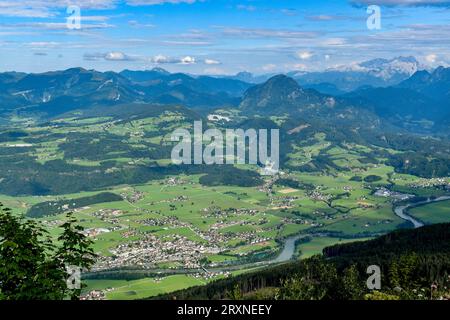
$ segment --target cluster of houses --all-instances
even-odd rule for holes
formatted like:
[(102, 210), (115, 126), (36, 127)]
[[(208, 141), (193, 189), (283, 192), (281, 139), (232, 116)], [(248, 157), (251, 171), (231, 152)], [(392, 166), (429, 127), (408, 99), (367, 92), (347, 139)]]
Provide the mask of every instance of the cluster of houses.
[(119, 217), (125, 213), (121, 210), (113, 209), (100, 209), (100, 210), (93, 212), (92, 215), (97, 218), (105, 222), (107, 222), (113, 224), (118, 224), (119, 222), (118, 216)]
[(94, 268), (96, 270), (113, 269), (125, 266), (136, 266), (144, 268), (152, 268), (161, 263), (172, 262), (178, 262), (182, 264), (184, 268), (197, 268), (200, 266), (199, 262), (205, 255), (218, 254), (224, 250), (224, 248), (210, 244), (200, 244), (177, 234), (160, 237), (150, 234), (146, 234), (142, 239), (135, 241), (120, 244), (110, 251), (113, 255), (108, 257), (100, 256)]
[(212, 272), (205, 269), (204, 268), (205, 272), (201, 272), (193, 274), (192, 276), (197, 279), (210, 280), (217, 279), (215, 278), (222, 277), (228, 277), (232, 274), (230, 272), (226, 271), (224, 271)]
[(247, 215), (253, 216), (259, 213), (259, 211), (255, 209), (237, 208), (239, 209), (233, 208), (223, 209), (217, 206), (212, 206), (205, 208), (201, 211), (205, 217), (221, 217), (226, 218), (234, 216), (238, 216)]
[(409, 186), (413, 187), (414, 188), (418, 188), (437, 187), (443, 187), (447, 189), (448, 190), (450, 190), (450, 179), (448, 178), (434, 178), (430, 179), (421, 179), (410, 184)]
[(141, 192), (137, 190), (133, 189), (134, 190), (130, 193), (126, 193), (128, 192), (121, 193), (122, 198), (127, 201), (131, 203), (135, 203), (141, 200), (145, 197), (145, 193)]
[(106, 300), (106, 291), (108, 290), (93, 290), (88, 293), (80, 297), (80, 300)]
[(321, 191), (315, 190), (314, 191), (308, 192), (307, 195), (310, 199), (317, 201), (323, 201), (327, 202), (332, 199), (333, 196), (329, 194), (325, 194), (320, 192)]
[(287, 209), (293, 207), (293, 202), (299, 199), (299, 197), (297, 196), (282, 196), (280, 197), (272, 197), (271, 200), (271, 204), (274, 209)]

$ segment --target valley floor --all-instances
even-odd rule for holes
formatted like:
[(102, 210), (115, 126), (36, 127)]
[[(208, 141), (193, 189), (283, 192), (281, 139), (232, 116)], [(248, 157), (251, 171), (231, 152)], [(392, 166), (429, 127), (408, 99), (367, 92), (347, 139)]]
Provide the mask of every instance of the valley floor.
[[(123, 122), (107, 118), (80, 119), (70, 118), (57, 121), (46, 126), (29, 127), (24, 131), (32, 136), (0, 142), (0, 162), (10, 169), (0, 172), (0, 202), (13, 209), (15, 213), (40, 220), (56, 238), (67, 211), (73, 211), (88, 236), (94, 240), (94, 249), (99, 256), (92, 273), (117, 271), (105, 279), (89, 274), (85, 294), (92, 299), (139, 299), (202, 284), (264, 266), (277, 258), (287, 238), (298, 237), (291, 259), (305, 258), (321, 253), (322, 249), (333, 244), (364, 240), (398, 229), (413, 226), (393, 213), (394, 206), (416, 199), (448, 195), (450, 178), (429, 179), (398, 173), (381, 158), (368, 161), (367, 154), (380, 148), (351, 144), (333, 144), (324, 133), (318, 133), (311, 140), (293, 148), (288, 156), (287, 169), (275, 177), (259, 177), (258, 167), (243, 165), (230, 166), (226, 171), (211, 168), (206, 172), (170, 172), (168, 154), (156, 154), (167, 142), (167, 133), (184, 119), (176, 113)], [(426, 224), (450, 221), (450, 207), (446, 201), (410, 208), (407, 213)], [(5, 190), (23, 190), (23, 184), (29, 186), (30, 174), (22, 171), (26, 162), (35, 175), (34, 192), (42, 195), (5, 194)], [(325, 156), (333, 165), (321, 171), (294, 170), (299, 166), (312, 165), (318, 156)], [(72, 192), (65, 193), (55, 189), (44, 193), (44, 181)], [(242, 180), (222, 182), (229, 176)], [(155, 171), (134, 171), (155, 167)], [(145, 154), (146, 147), (155, 153)], [(160, 175), (157, 170), (169, 170)]]

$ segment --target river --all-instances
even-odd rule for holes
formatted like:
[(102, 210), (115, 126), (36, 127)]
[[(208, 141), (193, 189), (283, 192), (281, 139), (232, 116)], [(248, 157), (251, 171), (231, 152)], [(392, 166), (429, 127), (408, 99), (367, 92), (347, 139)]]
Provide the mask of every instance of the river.
[[(443, 196), (433, 199), (430, 198), (425, 201), (407, 204), (407, 205), (395, 207), (394, 211), (396, 215), (405, 220), (413, 223), (415, 229), (424, 226), (422, 222), (407, 214), (407, 209), (435, 202), (449, 200), (450, 196)], [(267, 264), (278, 263), (288, 261), (294, 256), (296, 248), (295, 243), (298, 239), (309, 235), (298, 235), (287, 238), (284, 243), (284, 246), (280, 254), (274, 259), (263, 262)]]
[[(254, 267), (261, 267), (273, 264), (285, 262), (291, 260), (295, 253), (295, 242), (300, 238), (313, 235), (306, 234), (301, 235), (297, 235), (289, 237), (284, 241), (282, 250), (277, 257), (270, 260), (261, 261), (257, 262), (240, 265), (223, 266), (208, 268), (208, 271), (231, 271)], [(449, 200), (450, 196), (442, 196), (435, 199), (428, 199), (428, 200), (395, 207), (394, 211), (396, 215), (405, 220), (413, 223), (415, 229), (424, 226), (424, 224), (413, 217), (407, 214), (407, 209), (434, 202)], [(175, 274), (195, 273), (201, 271), (196, 269), (180, 269), (176, 270), (154, 269), (145, 271), (152, 271), (156, 273)], [(136, 272), (142, 272), (145, 270), (137, 269)], [(133, 272), (133, 270), (127, 270), (127, 272)], [(120, 274), (120, 271), (116, 272)], [(101, 274), (103, 272), (97, 272)]]
[(407, 209), (411, 208), (434, 202), (444, 201), (450, 199), (450, 196), (442, 196), (434, 199), (430, 199), (430, 198), (425, 201), (418, 202), (414, 203), (411, 203), (407, 205), (395, 207), (394, 211), (396, 215), (403, 219), (412, 223), (413, 223), (414, 227), (414, 228), (418, 228), (424, 226), (424, 224), (413, 217), (407, 214)]
[(295, 242), (299, 239), (309, 235), (295, 235), (285, 239), (282, 250), (277, 257), (269, 260), (267, 260), (249, 263), (236, 265), (222, 266), (213, 267), (206, 269), (175, 269), (127, 269), (126, 271), (116, 270), (107, 270), (91, 272), (86, 274), (87, 278), (96, 275), (101, 275), (102, 273), (106, 273), (119, 274), (123, 272), (130, 273), (141, 273), (150, 272), (156, 274), (164, 274), (168, 275), (173, 274), (185, 274), (196, 273), (205, 271), (216, 272), (232, 271), (250, 268), (261, 267), (265, 267), (269, 265), (279, 263), (286, 262), (292, 259), (295, 253)]
[(282, 250), (280, 254), (275, 259), (265, 262), (268, 263), (277, 263), (284, 262), (290, 260), (294, 256), (296, 247), (295, 242), (299, 239), (303, 237), (305, 237), (305, 235), (298, 235), (296, 236), (290, 237), (285, 240), (283, 249)]

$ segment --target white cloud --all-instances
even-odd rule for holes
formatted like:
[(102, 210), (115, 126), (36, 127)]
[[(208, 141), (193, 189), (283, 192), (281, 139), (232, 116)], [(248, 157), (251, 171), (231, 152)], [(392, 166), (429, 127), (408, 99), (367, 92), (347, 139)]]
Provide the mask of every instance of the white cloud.
[(33, 48), (52, 48), (56, 47), (60, 45), (60, 43), (56, 42), (52, 42), (42, 41), (40, 42), (33, 42), (27, 43), (27, 45)]
[(160, 64), (171, 63), (171, 61), (169, 57), (162, 55), (157, 55), (150, 60), (154, 63)]
[(195, 58), (190, 56), (186, 56), (186, 57), (181, 58), (180, 63), (183, 64), (194, 64), (196, 63), (196, 59)]
[(190, 56), (186, 56), (181, 58), (176, 58), (170, 57), (163, 55), (157, 55), (153, 57), (148, 60), (152, 63), (159, 64), (183, 64), (187, 65), (190, 64), (194, 64), (197, 62), (196, 61), (195, 57)]
[(308, 51), (304, 51), (302, 52), (298, 52), (297, 55), (300, 59), (305, 60), (306, 60), (310, 59), (313, 55), (314, 54)]
[(70, 5), (74, 4), (83, 9), (109, 9), (115, 7), (116, 0), (79, 0), (75, 1), (63, 0), (19, 0), (21, 1), (13, 0), (0, 0), (0, 16), (28, 17), (29, 18), (43, 18), (56, 16), (58, 10), (64, 10)]
[(221, 64), (221, 62), (213, 59), (205, 59), (204, 62), (205, 64), (210, 65), (216, 65)]
[(103, 60), (112, 61), (132, 61), (138, 59), (134, 57), (132, 57), (122, 52), (114, 51), (111, 52), (103, 53), (88, 53), (84, 54), (84, 60), (93, 61)]
[(107, 60), (120, 61), (127, 60), (127, 57), (124, 53), (120, 52), (110, 52), (105, 55), (105, 59)]
[(160, 5), (168, 3), (173, 4), (177, 4), (184, 3), (191, 4), (204, 1), (205, 0), (0, 0), (0, 16), (24, 17), (33, 18), (43, 18), (54, 17), (58, 15), (59, 11), (64, 10), (71, 5), (79, 6), (82, 10), (103, 9), (110, 9), (115, 8), (117, 4), (124, 2), (131, 6), (143, 6)]
[[(28, 29), (32, 29), (55, 30), (68, 30), (67, 23), (45, 22), (37, 22), (33, 23), (25, 23), (11, 24), (7, 27), (16, 29), (21, 28)], [(107, 23), (101, 22), (102, 23), (91, 24), (85, 23), (81, 23), (81, 29), (100, 29), (111, 28), (115, 26)]]

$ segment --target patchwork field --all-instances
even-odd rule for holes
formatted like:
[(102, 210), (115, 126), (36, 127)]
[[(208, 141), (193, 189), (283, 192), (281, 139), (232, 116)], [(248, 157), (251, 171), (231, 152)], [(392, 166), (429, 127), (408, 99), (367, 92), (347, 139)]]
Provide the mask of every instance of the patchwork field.
[[(436, 196), (447, 194), (448, 179), (426, 179), (396, 172), (394, 167), (386, 164), (384, 156), (396, 150), (348, 143), (337, 144), (323, 132), (316, 133), (308, 140), (292, 144), (285, 152), (287, 158), (277, 176), (260, 176), (258, 167), (249, 165), (211, 166), (173, 166), (170, 159), (171, 148), (170, 133), (179, 126), (189, 128), (193, 125), (188, 115), (174, 111), (128, 119), (113, 117), (63, 118), (38, 126), (30, 126), (23, 129), (10, 140), (0, 141), (0, 202), (14, 210), (15, 214), (41, 221), (53, 236), (57, 236), (68, 211), (73, 211), (86, 235), (94, 240), (94, 250), (99, 256), (93, 272), (114, 270), (126, 273), (145, 270), (161, 271), (161, 278), (149, 277), (130, 281), (111, 279), (88, 279), (85, 293), (92, 298), (121, 299), (138, 299), (206, 283), (214, 279), (272, 263), (282, 250), (287, 239), (300, 236), (312, 236), (310, 241), (300, 244), (294, 251), (292, 257), (305, 258), (321, 252), (325, 246), (366, 239), (403, 227), (412, 227), (394, 213), (393, 208), (401, 196)], [(450, 222), (450, 201), (412, 208), (409, 214), (426, 223)], [(286, 119), (277, 117), (276, 122), (281, 125)]]

